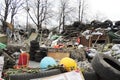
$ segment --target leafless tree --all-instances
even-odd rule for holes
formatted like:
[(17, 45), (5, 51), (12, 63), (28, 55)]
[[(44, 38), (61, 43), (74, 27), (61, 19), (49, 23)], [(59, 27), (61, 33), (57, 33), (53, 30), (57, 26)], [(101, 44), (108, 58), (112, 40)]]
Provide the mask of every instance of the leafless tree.
[(78, 8), (78, 19), (80, 23), (80, 21), (81, 17), (80, 19), (81, 15), (80, 12), (81, 14), (81, 0), (78, 0), (79, 3)]
[(60, 4), (59, 9), (60, 9), (59, 12), (60, 10), (59, 15), (59, 31), (62, 25), (64, 31), (65, 28), (66, 22), (68, 20), (70, 20), (70, 16), (71, 12), (74, 12), (74, 7), (69, 6), (69, 0), (60, 0)]
[(1, 8), (5, 11), (2, 11), (5, 13), (1, 14), (1, 18), (2, 16), (1, 20), (3, 25), (2, 27), (4, 34), (6, 31), (6, 23), (5, 23), (8, 17), (8, 15), (10, 11), (10, 7), (12, 0), (4, 0), (4, 1), (3, 5), (2, 3), (0, 4), (4, 7)]
[(30, 17), (37, 27), (39, 31), (40, 30), (42, 29), (42, 24), (47, 21), (47, 20), (53, 16), (52, 13), (51, 9), (50, 11), (51, 6), (50, 2), (47, 1), (49, 0), (34, 0), (32, 5), (32, 3), (29, 3), (30, 11), (28, 11), (28, 13)]
[(2, 13), (0, 14), (1, 16), (2, 25), (4, 26), (2, 26), (4, 34), (6, 31), (7, 26), (8, 26), (6, 22), (7, 22), (8, 16), (10, 17), (11, 15), (11, 19), (10, 23), (13, 23), (14, 17), (20, 9), (20, 7), (21, 7), (23, 3), (22, 0), (5, 0), (1, 2), (2, 7), (1, 10), (2, 8)]
[(12, 0), (10, 7), (11, 9), (11, 23), (14, 24), (14, 17), (19, 11), (23, 9), (22, 5), (26, 2), (22, 0)]
[(85, 0), (78, 0), (78, 21), (80, 22), (81, 21), (82, 22), (84, 17), (87, 13), (88, 5), (87, 6), (87, 1)]

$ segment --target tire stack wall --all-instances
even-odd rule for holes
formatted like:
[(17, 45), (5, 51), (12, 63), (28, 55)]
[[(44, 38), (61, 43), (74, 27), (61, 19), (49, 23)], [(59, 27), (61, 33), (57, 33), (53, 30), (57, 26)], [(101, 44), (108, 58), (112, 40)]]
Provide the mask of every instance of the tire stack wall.
[(29, 51), (30, 55), (30, 60), (33, 60), (34, 62), (35, 58), (36, 51), (40, 49), (40, 47), (39, 42), (38, 42), (34, 40), (33, 39), (30, 43), (30, 53)]
[(42, 61), (40, 60), (43, 59), (46, 55), (47, 57), (48, 50), (49, 49), (40, 47), (40, 49), (36, 51), (35, 57), (35, 61), (38, 62)]

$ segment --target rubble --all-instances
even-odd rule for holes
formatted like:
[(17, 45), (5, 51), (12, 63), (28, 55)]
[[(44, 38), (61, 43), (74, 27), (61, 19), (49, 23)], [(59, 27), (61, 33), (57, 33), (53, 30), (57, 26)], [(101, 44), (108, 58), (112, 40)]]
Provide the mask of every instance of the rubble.
[[(25, 62), (27, 57), (20, 54), (24, 53), (21, 51), (24, 51), (30, 55), (30, 59), (27, 59), (28, 63), (31, 62), (29, 61), (35, 62), (38, 64), (37, 67), (40, 70), (42, 70), (39, 65), (43, 58), (48, 57), (48, 56), (53, 58), (56, 64), (60, 62), (63, 58), (67, 57), (73, 60), (74, 60), (77, 65), (72, 69), (77, 70), (81, 70), (86, 80), (87, 79), (88, 80), (91, 74), (92, 74), (94, 75), (95, 79), (99, 80), (103, 79), (108, 80), (106, 79), (113, 80), (119, 80), (119, 70), (120, 64), (119, 66), (120, 56), (119, 32), (116, 28), (115, 30), (115, 26), (120, 26), (118, 21), (113, 26), (113, 23), (109, 20), (107, 20), (103, 22), (95, 21), (93, 21), (89, 24), (87, 24), (79, 22), (75, 22), (71, 25), (67, 25), (65, 28), (65, 32), (64, 30), (61, 34), (55, 33), (50, 32), (50, 34), (48, 30), (45, 31), (44, 29), (45, 36), (44, 33), (42, 36), (41, 32), (32, 32), (29, 38), (21, 38), (23, 37), (22, 35), (19, 42), (19, 38), (18, 41), (14, 40), (13, 42), (7, 44), (5, 48), (1, 48), (2, 52), (0, 52), (2, 56), (3, 54), (3, 52), (6, 54), (5, 57), (8, 57), (5, 59), (4, 68), (2, 68), (6, 71), (8, 68), (8, 72), (11, 67), (14, 70), (14, 67), (12, 66), (16, 65), (18, 59), (19, 62), (20, 56), (21, 55), (21, 60)], [(51, 66), (53, 67), (49, 69), (59, 69), (60, 71), (61, 67), (64, 69), (64, 65), (60, 64), (62, 65)], [(115, 77), (110, 77), (112, 78), (104, 77), (108, 74), (106, 72), (108, 72), (112, 74), (112, 71), (114, 76)], [(30, 66), (23, 66), (19, 68), (23, 70), (29, 67), (35, 66), (34, 64)], [(21, 31), (20, 30), (20, 34), (17, 35), (19, 35), (25, 33)], [(73, 64), (68, 63), (70, 67)], [(26, 75), (34, 75), (30, 73)], [(45, 65), (47, 63), (46, 62), (42, 63)], [(110, 67), (110, 70), (105, 67)], [(11, 60), (13, 60), (16, 62), (11, 62)], [(37, 76), (33, 78), (40, 78)], [(51, 64), (49, 60), (47, 62)], [(102, 59), (103, 63), (100, 62)], [(52, 65), (47, 65), (47, 67), (50, 66)], [(104, 73), (104, 69), (106, 71), (105, 73)], [(60, 74), (61, 72), (59, 71), (58, 73)], [(16, 75), (20, 73), (16, 73), (15, 71)], [(17, 69), (19, 65), (20, 66), (18, 63)], [(8, 41), (10, 40), (12, 39), (8, 39)], [(50, 72), (51, 74), (54, 72)], [(90, 73), (90, 74), (86, 74), (86, 73)], [(104, 74), (103, 76), (102, 74), (103, 72)], [(14, 75), (14, 77), (18, 77), (16, 76)], [(93, 78), (90, 80), (94, 80)], [(55, 72), (57, 73), (58, 70)], [(28, 76), (24, 77), (27, 78)], [(22, 62), (21, 65), (23, 65)], [(102, 65), (105, 64), (105, 66)], [(115, 64), (116, 66), (113, 65)], [(70, 71), (72, 70), (67, 70)], [(14, 73), (14, 71), (13, 72), (11, 73)], [(17, 47), (16, 45), (17, 43)]]

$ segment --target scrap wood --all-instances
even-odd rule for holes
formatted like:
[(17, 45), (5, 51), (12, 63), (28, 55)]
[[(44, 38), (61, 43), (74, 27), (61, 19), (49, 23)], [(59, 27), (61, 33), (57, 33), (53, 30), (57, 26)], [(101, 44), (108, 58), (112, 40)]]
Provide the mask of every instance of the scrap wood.
[(8, 53), (3, 52), (4, 55), (10, 59), (10, 60), (14, 61), (16, 60), (7, 54)]
[(98, 35), (98, 36), (93, 46), (94, 48), (101, 35)]
[(69, 57), (71, 55), (69, 53), (59, 52), (50, 52), (50, 54), (49, 52), (47, 56), (53, 57), (54, 59), (59, 60), (60, 60), (65, 57)]
[(27, 40), (26, 40), (22, 43), (30, 45), (30, 41), (35, 40), (36, 40), (37, 36), (38, 38), (38, 33), (32, 33)]

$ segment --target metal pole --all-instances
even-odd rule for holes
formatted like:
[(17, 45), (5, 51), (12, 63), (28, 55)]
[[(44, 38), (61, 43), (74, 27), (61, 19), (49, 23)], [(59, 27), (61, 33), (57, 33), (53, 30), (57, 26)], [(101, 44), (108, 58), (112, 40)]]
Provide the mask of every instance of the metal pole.
[(27, 16), (26, 27), (26, 32), (28, 29), (28, 10), (29, 12), (28, 5), (28, 0), (26, 0), (27, 6)]

